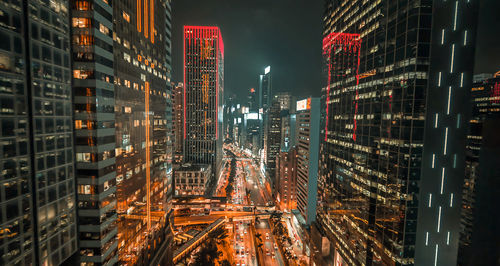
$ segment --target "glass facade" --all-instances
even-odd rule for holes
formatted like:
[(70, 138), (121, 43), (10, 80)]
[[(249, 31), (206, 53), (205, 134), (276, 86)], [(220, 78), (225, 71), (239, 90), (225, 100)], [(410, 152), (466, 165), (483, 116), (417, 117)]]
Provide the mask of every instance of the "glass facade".
[[(440, 93), (450, 86), (457, 88), (462, 85), (455, 83), (462, 76), (463, 85), (471, 81), (471, 61), (451, 59), (452, 70), (450, 74), (450, 52), (456, 59), (459, 53), (469, 60), (474, 27), (470, 28), (467, 44), (463, 44), (467, 29), (464, 22), (457, 26), (455, 16), (474, 12), (475, 3), (457, 10), (454, 1), (444, 4), (433, 1), (348, 1), (326, 0), (323, 51), (325, 56), (327, 83), (324, 98), (325, 117), (323, 126), (320, 162), (319, 191), (321, 202), (318, 208), (318, 222), (334, 245), (337, 252), (349, 265), (413, 265), (417, 256), (416, 249), (426, 253), (418, 258), (425, 265), (439, 261), (438, 265), (456, 255), (457, 232), (452, 218), (458, 211), (445, 205), (457, 187), (454, 181), (446, 184), (447, 193), (439, 193), (441, 173), (422, 174), (430, 165), (431, 160), (424, 151), (424, 147), (443, 147), (440, 143), (423, 145), (429, 139), (441, 139), (445, 129), (441, 123), (443, 132), (431, 132), (433, 111), (444, 112), (444, 122), (452, 124), (461, 110), (456, 108), (449, 110), (449, 96)], [(438, 191), (434, 198), (439, 204), (434, 203), (431, 209), (424, 208), (430, 193), (422, 194), (422, 187)], [(460, 148), (439, 155), (446, 168), (453, 154), (460, 156)], [(457, 143), (465, 136), (462, 129), (457, 129), (450, 143)], [(434, 226), (441, 217), (450, 226), (445, 229)], [(433, 24), (433, 9), (442, 17), (442, 22)], [(464, 100), (462, 92), (453, 94), (452, 102)], [(453, 170), (449, 180), (459, 180), (459, 174)], [(461, 16), (473, 25), (475, 21), (467, 16)], [(440, 211), (446, 207), (447, 216), (441, 216)], [(440, 35), (442, 31), (447, 32), (443, 42)], [(434, 102), (427, 101), (431, 91)], [(438, 54), (431, 58), (431, 49)], [(447, 75), (447, 80), (441, 81), (441, 76)], [(433, 83), (439, 73), (439, 82)], [(451, 235), (452, 242), (445, 240)], [(432, 223), (432, 229), (426, 227)]]
[(64, 262), (76, 252), (75, 191), (72, 121), (69, 34), (69, 10), (67, 1), (7, 1), (0, 2), (0, 103), (0, 255), (0, 265), (27, 265), (31, 264), (56, 265)]
[(211, 164), (213, 176), (209, 183), (213, 184), (220, 171), (222, 160), (222, 119), (223, 115), (222, 108), (224, 81), (224, 45), (219, 27), (189, 26), (184, 26), (184, 116), (184, 161), (195, 164)]

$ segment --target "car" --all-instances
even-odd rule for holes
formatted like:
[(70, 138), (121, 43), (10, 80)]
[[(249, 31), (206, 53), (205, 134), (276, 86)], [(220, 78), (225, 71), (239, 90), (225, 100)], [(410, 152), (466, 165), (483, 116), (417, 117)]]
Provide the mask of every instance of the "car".
[(270, 253), (268, 252), (265, 253), (267, 254), (265, 255), (270, 256)]
[(277, 243), (273, 243), (274, 245), (274, 249), (277, 250), (278, 248), (276, 244)]
[(266, 240), (269, 240), (270, 239), (269, 234), (270, 233), (266, 233)]

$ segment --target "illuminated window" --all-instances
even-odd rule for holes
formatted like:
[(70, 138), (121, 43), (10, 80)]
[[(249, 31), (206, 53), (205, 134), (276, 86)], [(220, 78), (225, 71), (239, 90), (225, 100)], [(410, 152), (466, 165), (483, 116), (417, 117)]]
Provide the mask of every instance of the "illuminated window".
[(124, 19), (128, 22), (130, 22), (130, 18), (129, 14), (124, 11), (122, 13)]
[(104, 34), (108, 35), (110, 31), (109, 28), (108, 28), (102, 24), (100, 22), (99, 28), (100, 32), (102, 32)]
[(92, 79), (94, 76), (93, 70), (74, 70), (73, 73), (73, 78), (78, 79)]
[(84, 11), (87, 10), (91, 10), (91, 5), (90, 1), (86, 0), (77, 0), (75, 1), (74, 2), (74, 7), (76, 10), (80, 10)]
[(72, 26), (76, 28), (90, 28), (91, 26), (91, 20), (88, 18), (72, 18)]

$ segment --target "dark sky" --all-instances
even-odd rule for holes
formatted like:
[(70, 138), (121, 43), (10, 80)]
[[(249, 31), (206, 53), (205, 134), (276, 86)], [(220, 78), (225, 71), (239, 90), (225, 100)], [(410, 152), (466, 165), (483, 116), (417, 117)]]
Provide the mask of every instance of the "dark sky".
[[(224, 41), (225, 49), (225, 95), (236, 94), (240, 99), (246, 95), (249, 88), (258, 87), (258, 78), (267, 65), (271, 65), (274, 91), (289, 91), (299, 98), (309, 96), (319, 96), (323, 81), (321, 66), (321, 40), (323, 0), (173, 0), (173, 82), (182, 81), (182, 25), (199, 25), (220, 26)], [(500, 17), (497, 13), (500, 9), (500, 0), (481, 0), (475, 73), (493, 73), (500, 70)]]
[(321, 85), (321, 40), (323, 0), (178, 0), (174, 0), (172, 5), (173, 15), (173, 78), (174, 82), (182, 81), (182, 25), (200, 25), (219, 26), (224, 40), (225, 58), (225, 96), (233, 93), (243, 98), (251, 87), (258, 88), (259, 75), (263, 73), (266, 66), (270, 65), (273, 77), (273, 91), (290, 91), (298, 97), (312, 96), (319, 96)]

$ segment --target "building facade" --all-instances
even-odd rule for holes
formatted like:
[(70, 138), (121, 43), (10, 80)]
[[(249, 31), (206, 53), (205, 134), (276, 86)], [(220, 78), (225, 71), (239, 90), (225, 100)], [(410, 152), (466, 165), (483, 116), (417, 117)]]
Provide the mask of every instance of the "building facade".
[(219, 27), (197, 26), (184, 26), (183, 32), (184, 40), (184, 92), (185, 96), (184, 107), (184, 158), (185, 162), (196, 164), (210, 164), (212, 168), (212, 177), (214, 181), (220, 170), (222, 159), (222, 108), (224, 81), (224, 45)]
[(290, 148), (281, 150), (277, 158), (276, 167), (276, 185), (277, 189), (276, 196), (277, 205), (280, 210), (287, 212), (297, 208), (297, 201), (296, 197), (297, 185), (297, 158), (296, 147), (292, 147)]
[(267, 66), (264, 71), (264, 75), (260, 75), (259, 82), (259, 108), (263, 108), (265, 112), (271, 105), (273, 95), (272, 86), (271, 71), (271, 67)]
[[(494, 199), (498, 189), (492, 189), (498, 187), (495, 176), (498, 176), (499, 168), (497, 152), (499, 140), (498, 134), (490, 134), (497, 130), (500, 113), (500, 75), (495, 76), (483, 74), (479, 76), (474, 75), (474, 83), (471, 89), (472, 114), (469, 120), (469, 129), (466, 142), (465, 173), (461, 206), (462, 207), (459, 249), (458, 265), (493, 265), (498, 259), (498, 253), (489, 248), (499, 246), (498, 239), (490, 237), (495, 231), (500, 218), (498, 214), (491, 211), (496, 203)], [(484, 80), (480, 77), (489, 77)]]
[(280, 151), (281, 141), (281, 113), (280, 104), (278, 101), (274, 100), (271, 105), (271, 106), (267, 112), (268, 113), (263, 115), (268, 118), (265, 122), (264, 127), (264, 147), (263, 145), (264, 152), (265, 172), (270, 184), (273, 196), (274, 198), (276, 195), (276, 159)]
[(191, 196), (204, 196), (208, 192), (207, 188), (209, 188), (211, 180), (211, 176), (212, 172), (210, 164), (200, 165), (185, 164), (180, 166), (175, 167), (174, 172), (174, 187), (175, 191), (174, 194), (176, 197)]
[(1, 21), (0, 26), (0, 122), (0, 225), (0, 265), (28, 265), (59, 264), (67, 261), (77, 250), (76, 203), (72, 115), (72, 102), (69, 38), (69, 4), (65, 1), (52, 1), (50, 5), (35, 1), (1, 1), (0, 6)]
[(296, 139), (297, 161), (297, 184), (296, 188), (297, 207), (304, 219), (307, 225), (310, 225), (316, 218), (317, 193), (318, 189), (318, 171), (320, 134), (319, 130), (320, 126), (320, 99), (311, 97), (297, 102), (296, 107)]
[(174, 164), (180, 164), (183, 162), (184, 154), (184, 148), (183, 150), (184, 142), (184, 86), (182, 83), (178, 83), (177, 85), (173, 87), (172, 97), (173, 107), (173, 142)]
[(349, 265), (373, 265), (377, 263), (392, 265), (456, 265), (460, 210), (457, 200), (461, 195), (463, 176), (464, 146), (468, 106), (468, 92), (466, 88), (471, 84), (478, 2), (446, 1), (408, 1), (403, 3), (394, 1), (375, 1), (365, 2), (326, 0), (323, 48), (326, 61), (325, 117), (322, 135), (320, 185), (321, 204), (318, 210), (318, 222), (334, 248), (325, 259), (326, 263), (343, 262)]

